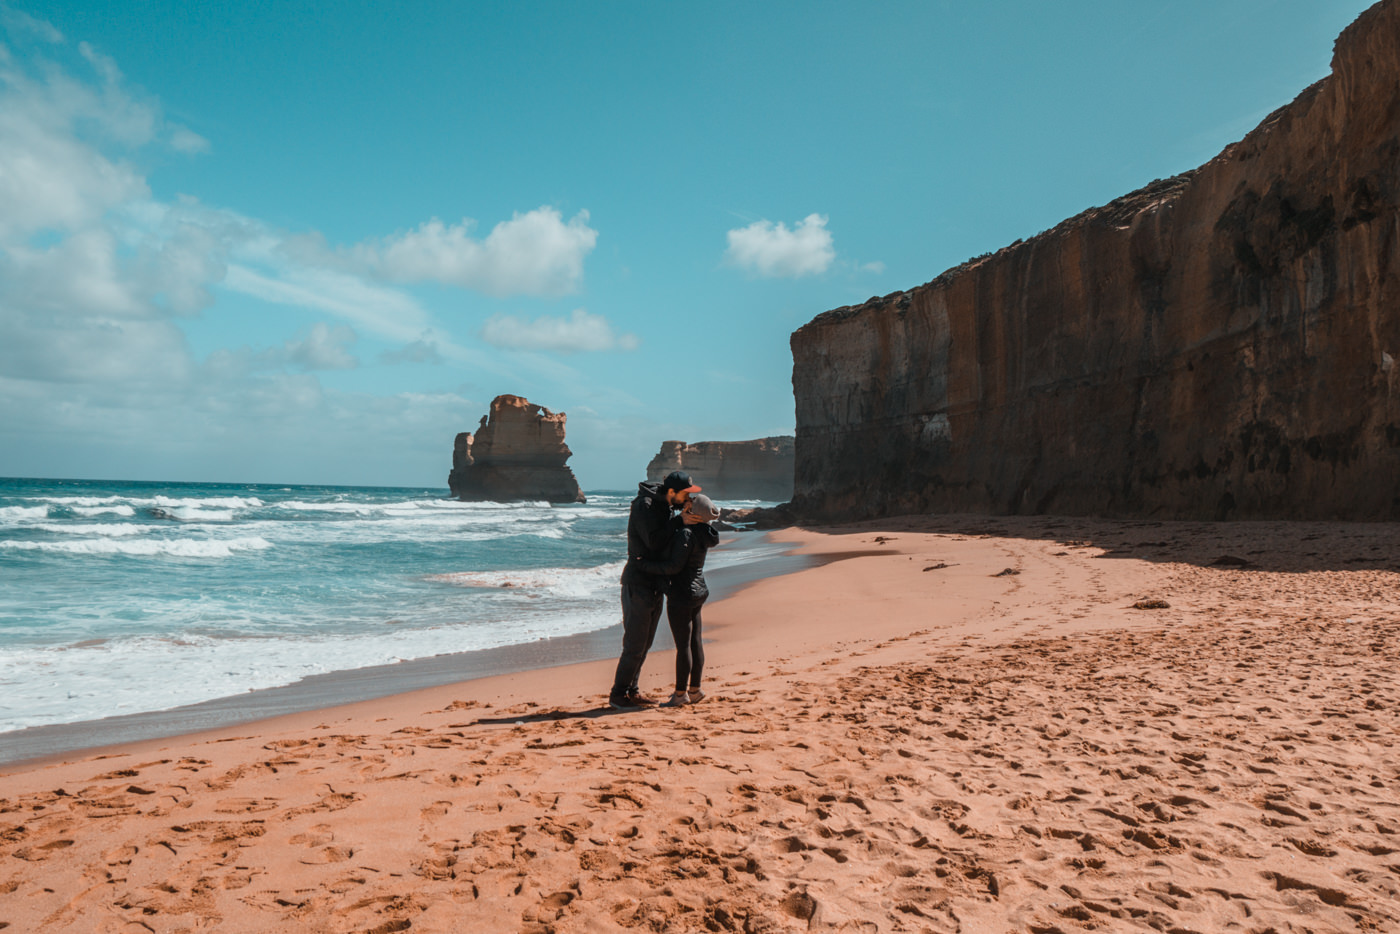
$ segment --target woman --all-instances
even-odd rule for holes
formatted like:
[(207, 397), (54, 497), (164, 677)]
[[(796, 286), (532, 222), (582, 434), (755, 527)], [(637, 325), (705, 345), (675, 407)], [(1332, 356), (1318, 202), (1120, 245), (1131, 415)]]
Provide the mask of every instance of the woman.
[(699, 702), (705, 696), (700, 687), (704, 656), (702, 642), (701, 609), (709, 594), (703, 573), (703, 568), (708, 550), (719, 542), (719, 534), (710, 523), (721, 516), (719, 508), (704, 494), (693, 494), (681, 514), (674, 519), (668, 555), (663, 561), (638, 560), (641, 570), (668, 578), (666, 590), (668, 620), (676, 647), (676, 686), (673, 695), (663, 706), (680, 706)]

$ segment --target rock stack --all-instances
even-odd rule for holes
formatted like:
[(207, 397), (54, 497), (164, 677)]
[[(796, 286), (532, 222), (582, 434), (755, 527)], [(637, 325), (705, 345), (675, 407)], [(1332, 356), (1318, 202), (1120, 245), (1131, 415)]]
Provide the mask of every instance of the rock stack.
[(674, 470), (683, 470), (715, 500), (762, 500), (784, 502), (792, 497), (795, 456), (794, 437), (779, 436), (746, 441), (708, 441), (689, 444), (674, 440), (663, 442), (660, 450), (647, 467), (647, 480), (658, 481)]
[(453, 468), (447, 480), (452, 494), (460, 500), (501, 502), (542, 500), (554, 503), (582, 503), (585, 498), (573, 473), (566, 463), (572, 453), (565, 443), (566, 414), (552, 412), (519, 396), (502, 395), (494, 399), (475, 434), (464, 432), (457, 435), (453, 455)]

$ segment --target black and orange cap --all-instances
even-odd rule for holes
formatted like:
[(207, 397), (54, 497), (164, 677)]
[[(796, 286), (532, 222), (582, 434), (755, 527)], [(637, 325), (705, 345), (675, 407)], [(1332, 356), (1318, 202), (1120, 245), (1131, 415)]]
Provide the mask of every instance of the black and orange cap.
[(666, 476), (663, 482), (663, 488), (674, 492), (697, 493), (701, 491), (701, 487), (693, 483), (689, 474), (684, 471), (674, 471)]

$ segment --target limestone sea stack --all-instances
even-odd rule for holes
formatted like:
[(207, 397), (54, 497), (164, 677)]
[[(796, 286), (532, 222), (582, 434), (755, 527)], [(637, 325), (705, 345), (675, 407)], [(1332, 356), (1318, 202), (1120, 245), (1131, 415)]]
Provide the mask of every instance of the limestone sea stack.
[(673, 470), (683, 470), (715, 500), (748, 500), (787, 501), (792, 497), (795, 459), (795, 440), (793, 436), (776, 436), (746, 441), (707, 441), (691, 444), (675, 440), (665, 441), (646, 469), (648, 481), (660, 481)]
[(1384, 0), (1363, 13), (1335, 42), (1331, 72), (1204, 166), (1082, 213), (1033, 238), (947, 271), (923, 286), (824, 313), (792, 334), (797, 429), (794, 509), (804, 517), (834, 519), (934, 512), (1043, 513), (1178, 518), (1400, 520), (1400, 116), (1400, 0)]
[(565, 443), (566, 413), (554, 413), (519, 396), (501, 395), (494, 399), (475, 434), (464, 432), (457, 435), (453, 455), (453, 467), (448, 480), (451, 493), (460, 500), (501, 502), (542, 500), (554, 503), (580, 503), (586, 500), (573, 473), (566, 463), (572, 453)]

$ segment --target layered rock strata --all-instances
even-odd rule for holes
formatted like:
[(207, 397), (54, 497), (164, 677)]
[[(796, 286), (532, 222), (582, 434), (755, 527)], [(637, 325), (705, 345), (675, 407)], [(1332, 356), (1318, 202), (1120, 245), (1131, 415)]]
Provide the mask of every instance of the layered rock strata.
[(792, 335), (797, 426), (794, 507), (802, 516), (833, 519), (929, 512), (1034, 513), (1202, 518), (1400, 519), (1400, 161), (1400, 0), (1386, 0), (1365, 12), (1336, 41), (1331, 73), (1199, 170), (1158, 182), (1037, 236), (950, 270), (924, 286), (821, 314)]
[(786, 501), (792, 497), (795, 460), (795, 439), (791, 436), (777, 436), (745, 441), (708, 441), (689, 444), (675, 440), (665, 441), (646, 469), (648, 480), (659, 481), (674, 470), (683, 470), (715, 500), (753, 500)]
[(462, 500), (498, 502), (540, 500), (556, 503), (584, 502), (585, 498), (573, 473), (565, 463), (572, 453), (565, 443), (566, 414), (553, 412), (518, 396), (502, 395), (494, 399), (475, 434), (463, 432), (455, 437), (452, 468), (448, 481), (452, 495)]

